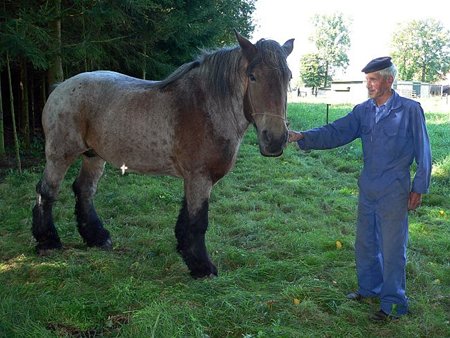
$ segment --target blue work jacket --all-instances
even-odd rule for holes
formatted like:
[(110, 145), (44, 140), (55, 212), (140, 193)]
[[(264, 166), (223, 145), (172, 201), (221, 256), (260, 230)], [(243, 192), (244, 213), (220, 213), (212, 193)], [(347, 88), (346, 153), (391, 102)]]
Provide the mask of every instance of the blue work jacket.
[[(394, 90), (389, 113), (381, 118), (379, 122), (375, 124), (375, 108), (372, 98), (356, 106), (349, 114), (327, 125), (302, 132), (305, 137), (297, 142), (300, 148), (304, 150), (315, 149), (329, 149), (344, 145), (356, 139), (361, 138), (363, 150), (364, 164), (359, 180), (359, 185), (365, 192), (381, 194), (398, 181), (404, 189), (419, 193), (427, 193), (429, 189), (432, 163), (430, 146), (423, 109), (418, 102), (400, 96)], [(417, 164), (415, 175), (411, 186), (410, 167), (414, 160)]]

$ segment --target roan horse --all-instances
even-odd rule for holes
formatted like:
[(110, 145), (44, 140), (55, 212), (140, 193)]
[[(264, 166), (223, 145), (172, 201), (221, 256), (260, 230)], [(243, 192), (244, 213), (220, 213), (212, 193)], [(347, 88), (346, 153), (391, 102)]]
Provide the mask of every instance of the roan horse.
[(80, 234), (87, 245), (108, 249), (112, 248), (110, 234), (103, 226), (94, 208), (93, 198), (106, 162), (133, 172), (171, 175), (184, 179), (184, 199), (175, 228), (177, 248), (194, 278), (217, 275), (217, 269), (210, 260), (205, 245), (205, 235), (208, 225), (208, 202), (213, 185), (233, 167), (243, 135), (251, 123), (256, 127), (260, 151), (263, 156), (280, 156), (287, 142), (286, 110), (287, 90), (291, 75), (286, 59), (293, 49), (293, 38), (282, 46), (273, 40), (261, 40), (254, 44), (236, 32), (238, 46), (207, 53), (194, 61), (183, 65), (163, 81), (147, 81), (108, 71), (98, 71), (79, 74), (60, 84), (50, 95), (43, 111), (42, 121), (46, 139), (45, 149), (46, 163), (43, 176), (36, 188), (37, 198), (33, 211), (32, 233), (37, 242), (36, 250), (40, 255), (51, 249), (61, 249), (62, 245), (53, 221), (52, 208), (65, 174), (71, 164), (82, 154), (81, 170), (73, 185), (76, 200), (75, 213)]

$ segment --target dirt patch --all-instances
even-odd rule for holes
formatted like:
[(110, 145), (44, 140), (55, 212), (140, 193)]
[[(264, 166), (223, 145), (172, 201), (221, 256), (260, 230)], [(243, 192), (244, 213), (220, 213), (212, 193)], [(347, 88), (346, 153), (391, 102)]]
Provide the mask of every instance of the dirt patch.
[(72, 326), (63, 324), (55, 323), (51, 323), (47, 325), (47, 329), (53, 332), (58, 336), (61, 337), (65, 336), (70, 337), (103, 337), (107, 335), (112, 336), (116, 336), (120, 331), (121, 327), (129, 323), (130, 319), (129, 315), (120, 314), (116, 315), (112, 315), (108, 317), (103, 327), (85, 330), (81, 330)]

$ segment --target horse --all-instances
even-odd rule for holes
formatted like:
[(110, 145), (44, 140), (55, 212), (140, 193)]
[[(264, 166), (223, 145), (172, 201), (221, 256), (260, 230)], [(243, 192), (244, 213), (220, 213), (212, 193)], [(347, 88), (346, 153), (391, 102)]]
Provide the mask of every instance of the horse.
[(209, 200), (212, 188), (234, 165), (241, 141), (250, 124), (255, 125), (260, 154), (270, 157), (280, 156), (287, 144), (288, 133), (286, 124), (287, 92), (291, 75), (287, 62), (288, 55), (293, 51), (293, 38), (281, 45), (273, 40), (262, 39), (254, 44), (235, 30), (237, 45), (203, 53), (193, 61), (183, 65), (162, 81), (148, 81), (109, 71), (95, 71), (78, 74), (60, 83), (49, 96), (42, 113), (42, 122), (45, 139), (45, 168), (36, 188), (37, 197), (32, 213), (32, 234), (36, 241), (36, 251), (39, 256), (63, 247), (53, 220), (52, 211), (62, 181), (69, 167), (77, 158), (82, 157), (81, 169), (72, 186), (75, 197), (75, 213), (78, 231), (87, 246), (112, 250), (112, 240), (95, 210), (93, 200), (106, 162), (125, 171), (147, 174), (169, 175), (183, 179), (184, 195), (175, 228), (176, 248), (194, 278), (217, 276), (217, 269), (210, 259), (204, 242), (208, 224)]

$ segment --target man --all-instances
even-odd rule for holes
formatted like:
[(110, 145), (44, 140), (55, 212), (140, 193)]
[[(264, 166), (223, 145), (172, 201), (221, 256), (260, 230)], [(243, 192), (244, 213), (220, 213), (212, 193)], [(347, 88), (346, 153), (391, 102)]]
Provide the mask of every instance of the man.
[[(382, 321), (408, 314), (408, 300), (405, 293), (406, 285), (406, 250), (408, 235), (408, 210), (415, 210), (421, 203), (422, 194), (427, 193), (430, 185), (431, 167), (431, 153), (423, 109), (418, 102), (400, 96), (392, 87), (397, 71), (390, 57), (380, 57), (369, 62), (362, 70), (366, 75), (369, 99), (353, 108), (350, 113), (330, 124), (303, 132), (289, 131), (289, 142), (296, 142), (301, 149), (330, 149), (346, 144), (357, 138), (361, 138), (363, 150), (364, 165), (358, 181), (359, 191), (358, 211), (355, 248), (358, 290), (349, 294), (347, 298), (359, 301), (367, 297), (376, 297), (380, 299), (381, 309), (372, 316), (373, 320)], [(410, 177), (410, 167), (415, 159), (417, 166), (413, 181)]]

